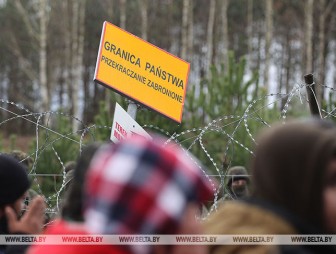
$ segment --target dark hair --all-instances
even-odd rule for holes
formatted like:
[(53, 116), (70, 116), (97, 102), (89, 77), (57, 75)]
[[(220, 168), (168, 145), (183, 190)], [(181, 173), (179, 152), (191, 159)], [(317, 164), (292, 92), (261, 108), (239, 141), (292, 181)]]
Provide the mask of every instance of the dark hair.
[(335, 158), (336, 144), (336, 132), (335, 127), (330, 121), (312, 119), (303, 121), (291, 121), (285, 124), (279, 124), (262, 133), (257, 146), (254, 159), (252, 161), (252, 181), (254, 184), (254, 191), (253, 196), (267, 201), (286, 209), (307, 223), (321, 230), (325, 229), (323, 221), (323, 191), (325, 183), (326, 168), (333, 157)]
[(85, 179), (87, 170), (88, 170), (91, 161), (95, 153), (102, 144), (97, 143), (93, 143), (84, 148), (76, 163), (74, 170), (74, 176), (71, 182), (67, 193), (66, 194), (64, 204), (62, 208), (61, 215), (64, 219), (75, 221), (83, 221), (83, 186)]

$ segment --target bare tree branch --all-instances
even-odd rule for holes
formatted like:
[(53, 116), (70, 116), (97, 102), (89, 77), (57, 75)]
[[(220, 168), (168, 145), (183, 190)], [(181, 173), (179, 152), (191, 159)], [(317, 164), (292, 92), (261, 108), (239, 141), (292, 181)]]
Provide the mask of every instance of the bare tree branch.
[(19, 67), (22, 71), (22, 72), (26, 74), (28, 78), (32, 81), (36, 81), (38, 79), (38, 75), (32, 66), (30, 61), (25, 58), (22, 53), (15, 37), (13, 33), (11, 32), (10, 31), (9, 38), (10, 43), (7, 45), (10, 49), (10, 50), (13, 54), (18, 60)]
[(330, 1), (326, 7), (326, 9), (324, 11), (323, 15), (325, 15), (325, 17), (328, 17), (330, 14), (332, 10), (335, 3), (335, 1)]
[(14, 2), (17, 9), (21, 15), (23, 19), (24, 23), (27, 28), (29, 34), (33, 40), (37, 43), (39, 40), (39, 36), (38, 31), (37, 29), (32, 26), (34, 26), (31, 20), (30, 20), (28, 15), (27, 12), (22, 5), (21, 1), (19, 0), (15, 0), (15, 2)]

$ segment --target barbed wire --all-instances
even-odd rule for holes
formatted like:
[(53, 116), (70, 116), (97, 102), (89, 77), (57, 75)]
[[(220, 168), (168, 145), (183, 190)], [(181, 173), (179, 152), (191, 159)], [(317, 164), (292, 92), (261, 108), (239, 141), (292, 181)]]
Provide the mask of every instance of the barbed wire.
[[(272, 118), (286, 122), (287, 116), (294, 99), (298, 99), (299, 103), (304, 105), (307, 100), (302, 90), (308, 87), (303, 84), (296, 84), (288, 94), (280, 93), (272, 93), (253, 100), (252, 100), (240, 114), (224, 115), (212, 120), (204, 126), (195, 126), (190, 129), (172, 133), (158, 126), (153, 125), (149, 123), (142, 126), (147, 130), (152, 130), (168, 137), (164, 145), (168, 145), (173, 142), (181, 146), (186, 153), (202, 171), (210, 183), (215, 193), (214, 204), (209, 212), (217, 208), (217, 202), (220, 196), (220, 191), (228, 192), (224, 183), (227, 177), (232, 177), (227, 172), (232, 163), (232, 159), (237, 152), (237, 148), (241, 149), (252, 156), (254, 155), (253, 150), (239, 138), (237, 134), (239, 131), (244, 132), (252, 143), (257, 146), (256, 135), (256, 130), (252, 126), (258, 124), (259, 128), (268, 127), (273, 123), (269, 120), (262, 117), (262, 112), (276, 105), (280, 102), (284, 103), (282, 108), (278, 110), (279, 114), (278, 117), (273, 116)], [(3, 112), (0, 124), (0, 130), (10, 123), (19, 119), (35, 126), (35, 151), (27, 155), (26, 159), (32, 156), (33, 160), (33, 164), (29, 172), (31, 178), (38, 193), (44, 195), (39, 177), (50, 177), (54, 178), (54, 193), (45, 196), (47, 207), (47, 213), (53, 214), (57, 214), (59, 210), (63, 192), (67, 184), (66, 179), (65, 164), (55, 146), (59, 142), (65, 141), (71, 142), (78, 147), (78, 154), (81, 154), (83, 148), (86, 144), (96, 140), (95, 131), (101, 129), (111, 131), (111, 126), (107, 126), (94, 124), (89, 126), (76, 117), (59, 111), (37, 112), (33, 112), (17, 102), (0, 99), (0, 112)], [(221, 135), (227, 141), (222, 150), (224, 158), (231, 158), (226, 167), (220, 166), (218, 162), (206, 143), (206, 135), (212, 134)], [(54, 172), (42, 173), (38, 172), (40, 160), (47, 151), (51, 151), (59, 167), (59, 172)], [(82, 128), (64, 133), (53, 125), (53, 117), (63, 118), (69, 121), (77, 121)], [(206, 170), (199, 161), (187, 153), (197, 146), (200, 148), (211, 167)], [(332, 118), (336, 117), (336, 105), (326, 109), (321, 109), (324, 118)], [(322, 87), (332, 93), (336, 91), (334, 88), (323, 85)], [(16, 108), (16, 112), (8, 106)], [(218, 184), (214, 182), (218, 180)]]

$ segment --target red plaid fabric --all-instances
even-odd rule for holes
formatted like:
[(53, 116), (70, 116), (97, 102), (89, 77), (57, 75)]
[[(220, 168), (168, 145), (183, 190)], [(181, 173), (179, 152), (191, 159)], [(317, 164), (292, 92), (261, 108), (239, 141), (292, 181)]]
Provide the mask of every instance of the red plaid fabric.
[(189, 202), (199, 203), (212, 199), (213, 191), (209, 182), (205, 175), (191, 159), (191, 155), (187, 156), (186, 152), (176, 145), (163, 146), (162, 140), (154, 139), (153, 141), (140, 138), (131, 138), (115, 145), (111, 144), (104, 147), (97, 152), (91, 163), (86, 182), (85, 217), (86, 225), (91, 233), (114, 234), (176, 234), (177, 226)]

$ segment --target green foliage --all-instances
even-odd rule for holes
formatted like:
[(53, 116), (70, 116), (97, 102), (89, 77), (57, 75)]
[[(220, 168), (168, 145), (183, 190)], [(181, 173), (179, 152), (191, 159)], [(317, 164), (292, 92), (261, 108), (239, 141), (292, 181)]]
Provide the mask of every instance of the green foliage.
[[(222, 164), (239, 164), (246, 165), (250, 155), (248, 151), (241, 147), (241, 143), (249, 148), (253, 145), (253, 141), (248, 134), (245, 128), (243, 118), (237, 118), (219, 121), (217, 124), (211, 124), (211, 120), (233, 115), (242, 117), (247, 107), (254, 99), (263, 94), (263, 91), (259, 91), (258, 80), (258, 74), (254, 73), (248, 78), (246, 78), (246, 62), (245, 58), (236, 59), (234, 54), (230, 51), (228, 68), (224, 70), (224, 65), (217, 67), (213, 66), (210, 71), (209, 78), (202, 80), (197, 92), (196, 85), (191, 85), (187, 94), (184, 112), (184, 118), (182, 124), (178, 124), (162, 116), (157, 113), (142, 107), (138, 109), (136, 120), (140, 125), (151, 125), (160, 128), (171, 135), (195, 128), (204, 129), (202, 134), (200, 129), (184, 135), (180, 141), (183, 146), (188, 149), (191, 148), (191, 152), (205, 164), (208, 168), (212, 169), (215, 162), (218, 168), (222, 168)], [(98, 126), (111, 126), (112, 118), (109, 114), (105, 103), (101, 101), (99, 113), (95, 118), (95, 124)], [(108, 140), (110, 136), (110, 129), (96, 129), (95, 137), (99, 140)], [(252, 132), (264, 125), (258, 121), (252, 122), (250, 119), (248, 124), (251, 132)], [(127, 101), (117, 98), (112, 99), (119, 102), (126, 111), (127, 109)], [(268, 116), (267, 112), (259, 112), (258, 118)], [(148, 129), (150, 132), (154, 129)]]
[[(152, 125), (160, 128), (171, 134), (175, 132), (179, 132), (184, 130), (183, 126), (185, 126), (183, 124), (179, 124), (163, 116), (158, 113), (146, 108), (141, 107), (138, 111), (136, 120), (141, 126), (146, 125)], [(149, 131), (153, 131), (150, 128)]]
[[(39, 175), (41, 174), (46, 176), (38, 177), (38, 180), (41, 192), (48, 197), (49, 196), (59, 190), (62, 184), (63, 176), (62, 177), (63, 170), (62, 163), (67, 163), (65, 162), (76, 160), (79, 150), (79, 144), (78, 135), (73, 134), (72, 132), (70, 119), (59, 114), (52, 128), (57, 129), (57, 134), (48, 130), (40, 129), (38, 140), (33, 140), (30, 149), (29, 154), (32, 154), (34, 159), (37, 157), (35, 163), (35, 173)], [(39, 191), (37, 187), (34, 188)], [(36, 147), (37, 143), (39, 147)]]
[(9, 143), (10, 151), (11, 151), (15, 149), (17, 136), (15, 134), (11, 134), (13, 135), (10, 135), (9, 140), (10, 138), (10, 145)]
[[(228, 68), (224, 70), (224, 64), (218, 67), (212, 65), (209, 78), (202, 80), (199, 95), (195, 95), (195, 87), (194, 85), (187, 97), (186, 110), (193, 113), (188, 121), (193, 125), (187, 127), (191, 128), (197, 126), (206, 126), (210, 120), (223, 118), (233, 115), (242, 117), (247, 107), (258, 95), (258, 73), (253, 73), (251, 77), (246, 80), (246, 62), (245, 58), (241, 58), (236, 62), (233, 52), (230, 52)], [(250, 148), (252, 143), (245, 129), (243, 120), (238, 118), (227, 120), (220, 120), (215, 124), (210, 123), (209, 127), (202, 137), (202, 142), (209, 154), (205, 154), (200, 144), (193, 147), (192, 152), (204, 163), (210, 168), (213, 168), (210, 155), (213, 159), (219, 169), (222, 164), (238, 164), (245, 165), (248, 159), (249, 153), (239, 145), (232, 141), (232, 137), (240, 143)], [(254, 130), (259, 127), (253, 123), (248, 126)], [(227, 155), (227, 150), (234, 151)]]
[[(111, 127), (113, 118), (113, 116), (109, 115), (108, 108), (106, 107), (106, 103), (103, 101), (102, 100), (99, 104), (99, 115), (98, 113), (95, 117), (95, 124), (98, 126), (102, 126)], [(111, 131), (109, 128), (98, 128), (100, 129), (96, 129), (95, 136), (97, 139), (98, 140), (105, 140), (103, 141), (109, 140)]]
[[(231, 165), (241, 165), (248, 166), (254, 141), (250, 133), (254, 136), (259, 129), (265, 126), (264, 120), (270, 122), (279, 117), (281, 111), (275, 106), (267, 107), (267, 99), (259, 99), (265, 97), (265, 90), (259, 88), (257, 72), (247, 75), (246, 61), (244, 57), (236, 60), (234, 53), (230, 52), (228, 66), (225, 70), (223, 64), (217, 67), (212, 66), (208, 77), (202, 80), (198, 86), (190, 85), (187, 93), (182, 124), (177, 124), (153, 111), (142, 108), (138, 108), (136, 120), (140, 125), (151, 125), (162, 129), (172, 135), (196, 128), (192, 131), (186, 132), (177, 138), (181, 145), (192, 152), (200, 161), (216, 174), (214, 164), (219, 171), (225, 170)], [(61, 164), (77, 158), (79, 149), (78, 134), (72, 134), (70, 118), (60, 116), (55, 122), (53, 129), (57, 129), (60, 134), (44, 131), (39, 134), (39, 147), (32, 146), (31, 154), (38, 150), (38, 157), (36, 165), (36, 174), (61, 174), (63, 170)], [(101, 101), (99, 105), (99, 112), (95, 117), (94, 137), (96, 141), (109, 141), (113, 116), (112, 109), (106, 101)], [(44, 177), (41, 185), (42, 193), (48, 195), (58, 190), (62, 183), (63, 177)], [(128, 102), (116, 93), (110, 93), (111, 106), (117, 101), (126, 111)], [(154, 129), (146, 129), (152, 131)]]
[[(111, 128), (113, 120), (114, 111), (115, 105), (115, 103), (117, 103), (126, 110), (127, 104), (127, 100), (126, 100), (120, 95), (116, 93), (110, 91), (106, 91), (110, 93), (108, 93), (109, 101), (111, 101), (110, 105), (107, 104), (106, 101), (100, 101), (99, 104), (99, 109), (98, 113), (94, 118), (94, 123), (96, 127), (94, 135), (96, 140), (102, 141), (106, 141), (110, 140)], [(110, 106), (111, 104), (111, 108), (109, 108)]]

